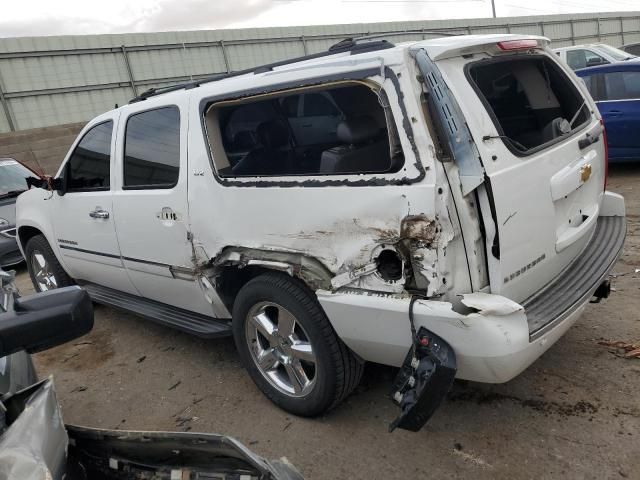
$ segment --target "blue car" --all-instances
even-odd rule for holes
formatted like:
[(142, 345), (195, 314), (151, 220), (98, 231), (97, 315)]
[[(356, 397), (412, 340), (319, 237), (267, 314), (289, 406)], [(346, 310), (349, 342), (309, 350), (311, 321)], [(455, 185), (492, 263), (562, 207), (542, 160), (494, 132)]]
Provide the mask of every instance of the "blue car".
[(636, 160), (640, 160), (640, 63), (632, 62), (610, 64), (582, 69), (575, 72), (578, 76), (582, 78), (596, 103), (605, 123), (608, 144), (609, 158), (610, 162), (620, 162)]

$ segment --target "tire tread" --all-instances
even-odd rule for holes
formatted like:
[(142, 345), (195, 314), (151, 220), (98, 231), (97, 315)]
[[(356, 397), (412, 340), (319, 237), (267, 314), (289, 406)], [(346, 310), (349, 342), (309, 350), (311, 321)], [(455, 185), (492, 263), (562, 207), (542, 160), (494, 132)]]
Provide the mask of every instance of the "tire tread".
[(31, 253), (35, 248), (43, 252), (51, 264), (51, 267), (55, 276), (59, 287), (74, 285), (74, 281), (66, 272), (58, 260), (49, 243), (44, 235), (40, 234), (32, 237), (27, 241), (25, 248), (25, 253), (27, 268), (35, 290), (38, 291), (35, 280), (30, 259)]
[[(311, 318), (319, 327), (321, 333), (330, 349), (330, 354), (336, 369), (334, 378), (336, 387), (333, 397), (325, 408), (318, 412), (312, 412), (311, 416), (319, 414), (334, 408), (348, 396), (356, 387), (359, 383), (364, 369), (364, 362), (358, 359), (337, 336), (316, 297), (301, 280), (287, 276), (278, 272), (268, 272), (260, 275), (247, 282), (243, 289), (260, 282), (264, 282), (289, 295), (306, 310)], [(282, 406), (275, 395), (264, 392), (277, 405)]]

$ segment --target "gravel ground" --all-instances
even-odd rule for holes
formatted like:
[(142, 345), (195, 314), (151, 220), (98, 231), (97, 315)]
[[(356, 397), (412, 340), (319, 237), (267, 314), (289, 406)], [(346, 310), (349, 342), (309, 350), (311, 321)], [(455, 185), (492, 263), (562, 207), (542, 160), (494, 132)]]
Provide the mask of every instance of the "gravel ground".
[[(102, 306), (96, 307), (96, 325), (88, 336), (35, 356), (40, 375), (53, 375), (66, 422), (102, 428), (218, 432), (234, 436), (261, 455), (271, 458), (285, 456), (310, 479), (360, 478), (375, 479), (418, 478), (640, 478), (640, 359), (626, 359), (614, 348), (598, 345), (601, 340), (619, 340), (640, 343), (640, 267), (640, 167), (612, 168), (609, 188), (627, 197), (628, 235), (624, 254), (614, 269), (612, 296), (604, 303), (591, 305), (573, 328), (522, 375), (503, 385), (489, 385), (457, 381), (446, 402), (422, 431), (387, 433), (387, 426), (399, 412), (386, 397), (394, 369), (368, 364), (362, 384), (348, 400), (325, 417), (310, 420), (291, 416), (271, 404), (257, 389), (241, 367), (231, 339), (203, 341)], [(28, 276), (22, 268), (17, 281), (23, 292), (32, 291)]]

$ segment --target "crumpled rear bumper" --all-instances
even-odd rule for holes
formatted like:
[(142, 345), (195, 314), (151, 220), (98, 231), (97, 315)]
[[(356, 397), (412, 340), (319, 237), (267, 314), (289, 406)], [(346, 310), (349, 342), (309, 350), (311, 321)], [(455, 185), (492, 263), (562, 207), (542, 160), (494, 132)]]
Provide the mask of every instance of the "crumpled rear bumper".
[[(489, 383), (504, 383), (523, 371), (560, 338), (581, 315), (596, 289), (606, 278), (622, 250), (625, 232), (624, 201), (620, 196), (607, 192), (596, 230), (586, 248), (571, 266), (542, 290), (520, 305), (502, 296), (482, 293), (470, 293), (462, 296), (462, 303), (473, 309), (473, 313), (467, 313), (447, 302), (427, 300), (416, 300), (413, 310), (416, 328), (423, 327), (444, 339), (454, 350), (457, 362), (457, 378)], [(408, 314), (410, 300), (408, 296), (393, 296), (362, 292), (335, 293), (318, 291), (318, 298), (338, 335), (353, 351), (365, 360), (401, 367), (411, 344), (411, 335)]]

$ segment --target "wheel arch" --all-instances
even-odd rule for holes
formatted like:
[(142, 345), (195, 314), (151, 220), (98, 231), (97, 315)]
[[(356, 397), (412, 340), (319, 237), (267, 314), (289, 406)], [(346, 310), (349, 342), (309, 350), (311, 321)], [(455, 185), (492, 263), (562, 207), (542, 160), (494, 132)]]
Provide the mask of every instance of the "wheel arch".
[(272, 272), (282, 272), (300, 280), (312, 293), (320, 288), (329, 289), (333, 275), (329, 270), (320, 260), (298, 252), (274, 251), (250, 248), (234, 247), (227, 247), (212, 261), (215, 271), (215, 280), (216, 288), (220, 297), (231, 312), (236, 297), (241, 288), (252, 279), (262, 274)]
[[(39, 228), (31, 225), (20, 225), (17, 230), (18, 245), (22, 252), (24, 257), (26, 250), (26, 246), (29, 240), (35, 236), (42, 235), (46, 238), (46, 236), (43, 231)], [(50, 240), (47, 237), (47, 241), (51, 244)]]

